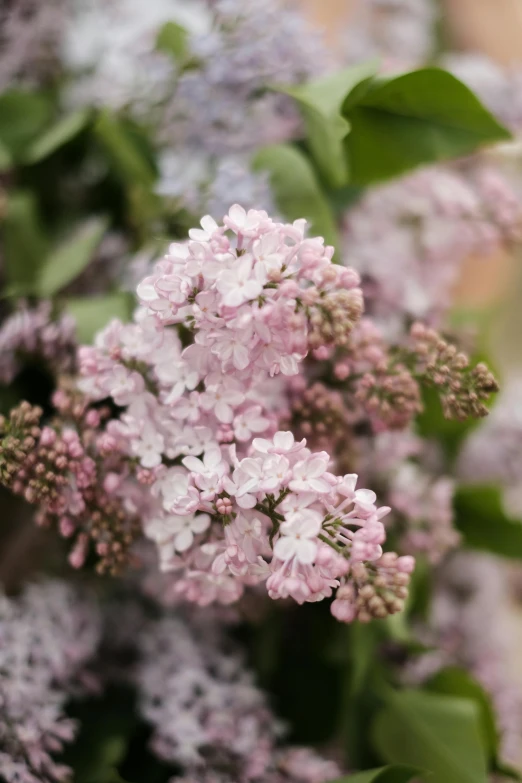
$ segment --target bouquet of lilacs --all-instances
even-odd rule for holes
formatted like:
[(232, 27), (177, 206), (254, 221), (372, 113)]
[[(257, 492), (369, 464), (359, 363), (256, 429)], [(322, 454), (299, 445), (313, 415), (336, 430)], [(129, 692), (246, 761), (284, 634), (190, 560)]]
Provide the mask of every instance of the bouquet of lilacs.
[[(517, 384), (509, 384), (482, 425), (498, 384), (486, 365), (481, 337), (455, 329), (451, 308), (463, 266), (474, 256), (483, 269), (520, 240), (521, 212), (517, 183), (481, 147), (517, 133), (516, 71), (478, 79), (462, 55), (447, 57), (435, 36), (437, 12), (430, 0), (363, 0), (353, 12), (341, 57), (332, 53), (294, 8), (274, 1), (172, 0), (47, 3), (13, 0), (0, 13), (0, 247), (1, 260), (0, 473), (3, 509), (0, 624), (0, 777), (14, 783), (69, 781), (220, 783), (329, 783), (351, 769), (343, 783), (432, 780), (436, 783), (486, 783), (489, 775), (515, 777), (522, 711), (509, 634), (512, 593), (504, 560), (457, 551), (467, 547), (519, 559), (520, 469), (517, 454)], [(422, 64), (438, 59), (478, 90), (495, 117), (451, 74)], [(382, 56), (382, 74), (370, 59)]]

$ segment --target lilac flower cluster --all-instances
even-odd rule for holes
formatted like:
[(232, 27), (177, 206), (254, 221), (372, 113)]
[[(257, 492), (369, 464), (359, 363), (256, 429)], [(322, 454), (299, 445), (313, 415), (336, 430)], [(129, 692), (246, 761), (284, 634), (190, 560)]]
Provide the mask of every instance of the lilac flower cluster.
[(57, 753), (75, 736), (76, 723), (64, 715), (64, 706), (72, 687), (92, 687), (92, 677), (86, 669), (95, 653), (99, 642), (101, 625), (97, 609), (87, 596), (80, 594), (71, 585), (52, 581), (28, 586), (20, 597), (11, 599), (0, 595), (0, 776), (9, 783), (52, 783), (68, 779), (71, 770), (53, 761), (52, 754)]
[(146, 628), (140, 639), (141, 662), (136, 673), (140, 712), (153, 726), (152, 748), (157, 756), (182, 767), (184, 776), (173, 779), (182, 783), (200, 782), (211, 783), (284, 783), (325, 783), (339, 776), (340, 772), (336, 764), (325, 760), (306, 748), (277, 748), (284, 728), (276, 719), (238, 652), (229, 644), (214, 622), (184, 622), (181, 618), (165, 617)]
[[(272, 211), (272, 200), (266, 177), (250, 170), (250, 156), (262, 145), (292, 137), (299, 128), (298, 116), (290, 100), (266, 90), (273, 83), (299, 83), (323, 71), (329, 64), (329, 56), (319, 37), (314, 35), (297, 9), (290, 3), (283, 7), (275, 0), (262, 0), (256, 3), (244, 3), (237, 0), (207, 0), (213, 15), (213, 29), (192, 37), (192, 50), (199, 67), (187, 70), (181, 75), (172, 98), (165, 102), (161, 136), (165, 142), (165, 152), (162, 157), (160, 191), (179, 198), (196, 213), (223, 214), (235, 202), (248, 207)], [(187, 168), (187, 157), (191, 162)]]
[[(83, 392), (93, 400), (111, 397), (125, 412), (107, 425), (107, 436), (118, 450), (140, 463), (139, 476), (157, 502), (155, 512), (145, 520), (145, 533), (158, 544), (162, 568), (179, 572), (178, 593), (201, 604), (237, 601), (245, 586), (264, 581), (272, 598), (291, 596), (299, 602), (329, 597), (338, 585), (345, 586), (332, 610), (345, 620), (400, 611), (414, 561), (381, 552), (385, 537), (381, 519), (389, 509), (377, 509), (374, 492), (355, 489), (357, 475), (336, 476), (329, 471), (330, 454), (312, 451), (289, 432), (277, 431), (276, 409), (281, 403), (283, 386), (274, 376), (295, 376), (310, 347), (327, 351), (346, 344), (363, 308), (357, 273), (331, 264), (333, 248), (325, 247), (322, 239), (305, 239), (303, 220), (290, 225), (274, 223), (265, 212), (246, 211), (235, 205), (219, 227), (209, 216), (202, 220), (202, 229), (192, 229), (189, 244), (174, 244), (154, 272), (137, 287), (143, 307), (131, 326), (113, 322), (98, 336), (95, 346), (79, 351)], [(195, 341), (184, 349), (171, 324), (180, 324)]]
[(428, 319), (436, 325), (447, 309), (464, 260), (472, 255), (486, 258), (503, 246), (520, 237), (522, 214), (519, 201), (513, 190), (494, 168), (482, 166), (473, 170), (453, 170), (436, 167), (425, 169), (394, 182), (369, 191), (355, 208), (346, 213), (344, 224), (345, 258), (362, 275), (368, 310), (386, 325), (388, 333), (401, 333), (409, 318)]
[[(157, 191), (196, 213), (222, 214), (236, 201), (250, 207), (272, 209), (267, 179), (250, 171), (250, 155), (263, 144), (292, 137), (300, 123), (291, 101), (266, 89), (274, 83), (298, 83), (324, 70), (330, 60), (326, 49), (295, 6), (272, 0), (242, 3), (237, 0), (152, 0), (145, 6), (136, 0), (113, 0), (109, 6), (99, 0), (74, 0), (63, 45), (64, 62), (73, 75), (66, 90), (66, 101), (75, 105), (93, 104), (123, 109), (152, 128), (160, 150), (160, 179)], [(157, 50), (156, 42), (163, 25), (171, 21), (187, 29), (190, 67)]]
[(51, 316), (51, 305), (45, 302), (32, 309), (22, 306), (6, 319), (0, 327), (0, 383), (7, 384), (12, 382), (26, 361), (36, 360), (45, 364), (53, 375), (72, 372), (75, 366), (76, 350), (76, 328), (74, 318), (64, 315), (54, 321)]
[(192, 50), (199, 63), (199, 68), (185, 71), (179, 80), (174, 101), (169, 104), (166, 120), (168, 133), (184, 139), (191, 147), (220, 155), (233, 152), (252, 150), (263, 144), (286, 137), (295, 130), (295, 116), (284, 109), (289, 105), (274, 94), (265, 94), (266, 87), (275, 83), (298, 83), (323, 70), (329, 58), (318, 37), (314, 37), (301, 14), (291, 6), (284, 9), (274, 0), (246, 4), (240, 0), (209, 0), (214, 16), (212, 32), (192, 38)]

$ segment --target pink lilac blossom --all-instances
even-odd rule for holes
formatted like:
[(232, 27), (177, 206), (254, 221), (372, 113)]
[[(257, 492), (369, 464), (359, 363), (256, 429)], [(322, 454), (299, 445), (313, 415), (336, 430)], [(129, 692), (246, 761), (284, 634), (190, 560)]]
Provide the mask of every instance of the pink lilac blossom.
[[(157, 544), (162, 569), (179, 572), (177, 590), (185, 598), (203, 605), (216, 601), (228, 604), (237, 600), (246, 586), (264, 582), (271, 598), (293, 597), (298, 602), (322, 600), (342, 588), (332, 610), (346, 621), (400, 611), (413, 565), (412, 558), (383, 553), (385, 508), (378, 508), (374, 492), (356, 488), (357, 475), (336, 476), (330, 470), (331, 456), (325, 452), (313, 452), (290, 432), (278, 431), (277, 420), (282, 397), (277, 375), (294, 377), (311, 346), (314, 350), (345, 346), (363, 308), (357, 273), (331, 263), (333, 251), (319, 238), (306, 238), (304, 220), (287, 225), (272, 221), (264, 211), (246, 211), (235, 204), (219, 225), (207, 215), (185, 244), (172, 244), (166, 256), (137, 288), (142, 307), (130, 326), (114, 321), (96, 338), (95, 346), (80, 349), (81, 389), (93, 400), (111, 397), (123, 410), (119, 419), (107, 423), (107, 434), (117, 449), (140, 464), (157, 507), (144, 521), (145, 534)], [(180, 324), (194, 341), (184, 348), (173, 325)]]
[[(437, 578), (435, 593), (428, 625), (420, 631), (420, 639), (430, 647), (437, 648), (409, 664), (405, 673), (406, 679), (415, 683), (423, 682), (441, 669), (448, 666), (462, 666), (475, 676), (492, 698), (500, 729), (502, 759), (516, 765), (520, 758), (520, 737), (522, 733), (522, 692), (517, 683), (516, 662), (512, 656), (517, 643), (513, 633), (514, 619), (510, 613), (509, 574), (503, 562), (491, 556), (460, 552), (453, 556), (443, 567)], [(484, 633), (484, 624), (487, 619), (488, 631)]]
[(385, 67), (404, 67), (415, 66), (429, 59), (435, 48), (435, 28), (437, 17), (435, 5), (431, 0), (356, 0), (349, 21), (348, 31), (344, 41), (349, 60), (356, 63), (377, 56), (383, 58)]
[(76, 729), (75, 722), (65, 716), (64, 706), (72, 687), (92, 687), (93, 681), (86, 668), (95, 654), (100, 639), (101, 623), (96, 606), (87, 596), (77, 592), (73, 586), (57, 581), (50, 581), (28, 586), (20, 597), (12, 599), (0, 595), (0, 777), (8, 783), (50, 783), (69, 779), (71, 770), (54, 761), (52, 756), (62, 750), (64, 744), (72, 740)]
[(486, 263), (486, 257), (519, 237), (522, 217), (519, 201), (509, 185), (494, 168), (483, 166), (449, 170), (441, 167), (433, 167), (416, 172), (395, 182), (372, 189), (344, 218), (345, 260), (361, 274), (369, 312), (385, 324), (388, 334), (399, 335), (410, 318), (423, 318), (437, 324), (450, 305), (452, 292), (458, 279), (462, 262), (472, 254), (485, 259), (476, 263)]
[(51, 303), (43, 303), (32, 309), (23, 305), (6, 319), (0, 327), (0, 383), (7, 384), (11, 383), (27, 361), (37, 361), (47, 365), (54, 375), (71, 372), (75, 367), (76, 344), (76, 328), (74, 318), (64, 315), (54, 321), (51, 316)]
[(15, 85), (43, 85), (56, 73), (59, 66), (59, 39), (64, 26), (64, 16), (65, 8), (63, 0), (47, 0), (43, 3), (38, 0), (3, 0), (0, 9), (0, 92)]
[(268, 706), (266, 696), (256, 687), (252, 673), (247, 670), (242, 658), (213, 621), (187, 622), (178, 617), (166, 617), (146, 627), (139, 640), (141, 659), (136, 674), (140, 712), (153, 725), (152, 749), (159, 758), (179, 764), (184, 770), (182, 777), (172, 779), (181, 783), (200, 781), (223, 783), (268, 783), (324, 783), (341, 775), (337, 765), (318, 757), (313, 751), (302, 748), (277, 748), (283, 729)]
[(466, 440), (459, 456), (458, 471), (461, 480), (471, 483), (496, 483), (502, 488), (507, 512), (516, 518), (522, 518), (522, 376), (514, 374), (506, 380), (488, 419), (471, 433)]
[(399, 537), (399, 548), (401, 552), (418, 555), (422, 553), (434, 564), (439, 563), (448, 552), (458, 546), (461, 537), (453, 526), (453, 496), (456, 482), (453, 478), (440, 474), (440, 461), (430, 445), (411, 431), (406, 430), (397, 432), (383, 432), (371, 438), (358, 438), (358, 461), (360, 473), (364, 476), (364, 480), (386, 488), (385, 495), (393, 510), (387, 520), (387, 527), (391, 527)]

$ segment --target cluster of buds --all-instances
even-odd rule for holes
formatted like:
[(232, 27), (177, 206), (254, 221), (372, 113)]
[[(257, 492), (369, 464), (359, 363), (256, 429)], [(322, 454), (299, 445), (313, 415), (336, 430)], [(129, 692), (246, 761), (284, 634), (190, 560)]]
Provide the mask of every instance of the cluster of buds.
[[(18, 406), (11, 410), (8, 418), (0, 416), (0, 432), (2, 436), (2, 442), (0, 452), (0, 481), (6, 486), (21, 495), (23, 485), (18, 483), (20, 480), (19, 475), (22, 466), (27, 465), (29, 456), (33, 451), (41, 435), (40, 422), (42, 414), (41, 408), (31, 405), (27, 402), (23, 402)], [(24, 489), (24, 494), (30, 503), (35, 499), (35, 487), (29, 483)], [(42, 464), (44, 474), (46, 467)]]
[(374, 372), (368, 372), (356, 381), (356, 385), (354, 397), (361, 405), (377, 429), (403, 429), (414, 417), (422, 409), (419, 385), (410, 372), (402, 363), (392, 362), (385, 367)]
[(331, 611), (336, 618), (344, 622), (350, 622), (356, 619), (367, 624), (372, 618), (383, 619), (390, 615), (402, 611), (407, 597), (411, 574), (414, 568), (414, 559), (409, 556), (398, 557), (394, 552), (387, 552), (377, 561), (369, 566), (359, 562), (352, 566), (349, 580), (338, 589)]
[(468, 357), (434, 331), (419, 323), (413, 324), (407, 341), (388, 346), (381, 331), (369, 318), (363, 318), (354, 329), (344, 349), (334, 355), (333, 374), (335, 385), (343, 389), (346, 406), (353, 411), (352, 421), (367, 421), (373, 431), (404, 430), (422, 410), (422, 386), (434, 386), (439, 394), (445, 415), (449, 418), (483, 417), (488, 413), (485, 403), (492, 392), (498, 390), (497, 382), (485, 365), (481, 364), (471, 368)]
[(338, 456), (340, 452), (346, 450), (351, 425), (350, 414), (341, 391), (330, 388), (320, 381), (315, 382), (307, 388), (305, 378), (299, 375), (289, 383), (289, 412), (288, 421), (283, 422), (299, 437), (305, 437), (309, 443), (316, 448), (328, 450), (332, 455)]
[(410, 333), (415, 361), (415, 373), (438, 390), (445, 417), (463, 420), (469, 417), (480, 418), (489, 414), (485, 404), (491, 394), (499, 390), (498, 383), (487, 367), (481, 362), (471, 369), (469, 358), (462, 352), (442, 338), (438, 332), (420, 323), (415, 323), (412, 327)]
[(83, 566), (92, 544), (97, 558), (98, 573), (117, 573), (129, 563), (130, 549), (140, 530), (137, 514), (125, 500), (121, 492), (124, 479), (117, 455), (113, 453), (108, 457), (103, 457), (97, 445), (97, 431), (103, 419), (103, 413), (87, 407), (85, 403), (60, 390), (53, 395), (55, 404), (62, 407), (61, 418), (45, 426), (41, 426), (42, 410), (25, 402), (12, 410), (8, 419), (2, 418), (0, 425), (0, 480), (29, 503), (37, 506), (36, 523), (44, 527), (55, 526), (64, 538), (71, 538), (73, 543), (69, 558), (70, 564), (76, 568)]
[(346, 269), (345, 272), (353, 277), (353, 288), (330, 291), (325, 294), (313, 288), (303, 294), (302, 300), (306, 305), (310, 326), (308, 341), (309, 346), (313, 349), (333, 345), (342, 347), (348, 343), (350, 333), (363, 314), (363, 300), (362, 291), (357, 287), (359, 283), (358, 277), (352, 270)]
[(346, 407), (350, 410), (352, 422), (365, 423), (375, 432), (403, 429), (417, 414), (421, 409), (421, 392), (419, 384), (402, 358), (398, 356), (394, 347), (388, 346), (380, 329), (369, 318), (363, 318), (355, 328), (343, 350), (335, 353), (332, 371), (333, 383), (343, 391)]

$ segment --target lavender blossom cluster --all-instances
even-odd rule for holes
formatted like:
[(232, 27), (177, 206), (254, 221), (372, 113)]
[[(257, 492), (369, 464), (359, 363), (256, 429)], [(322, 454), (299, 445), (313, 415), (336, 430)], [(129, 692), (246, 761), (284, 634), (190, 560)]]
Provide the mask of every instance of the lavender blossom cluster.
[(71, 585), (56, 580), (28, 586), (20, 597), (12, 599), (0, 595), (0, 776), (9, 783), (54, 783), (68, 778), (70, 770), (53, 760), (53, 755), (61, 750), (64, 744), (72, 740), (76, 731), (76, 723), (65, 715), (64, 708), (72, 689), (92, 686), (92, 677), (87, 668), (95, 656), (101, 635), (101, 618), (97, 607), (89, 597), (79, 592)]
[(282, 9), (275, 0), (265, 0), (250, 6), (236, 0), (215, 0), (210, 3), (214, 16), (212, 33), (193, 37), (192, 50), (200, 66), (181, 75), (173, 101), (169, 104), (166, 116), (166, 131), (194, 149), (217, 155), (250, 150), (272, 141), (288, 137), (296, 128), (296, 116), (288, 112), (288, 103), (274, 94), (266, 93), (267, 86), (276, 83), (299, 83), (324, 70), (328, 62), (328, 56), (320, 41), (307, 26), (302, 16), (291, 8)]
[(284, 783), (325, 783), (341, 775), (337, 765), (304, 748), (279, 748), (279, 741), (285, 731), (269, 708), (266, 697), (257, 687), (241, 656), (212, 619), (197, 617), (190, 623), (178, 617), (166, 617), (154, 623), (142, 634), (139, 644), (141, 659), (136, 675), (141, 713), (153, 725), (152, 747), (157, 756), (169, 762), (178, 764), (184, 771), (179, 783), (202, 781), (206, 783)]
[(299, 127), (299, 119), (291, 101), (266, 89), (272, 84), (283, 83), (297, 84), (324, 71), (332, 62), (320, 38), (311, 31), (302, 16), (292, 5), (284, 8), (275, 0), (262, 0), (254, 5), (231, 0), (208, 0), (213, 16), (212, 31), (192, 37), (192, 49), (199, 66), (186, 71), (181, 75), (171, 99), (165, 102), (161, 133), (165, 148), (162, 158), (160, 188), (162, 193), (180, 198), (195, 212), (223, 213), (234, 203), (241, 203), (247, 208), (274, 210), (266, 176), (250, 171), (250, 157), (260, 146), (293, 137)]

